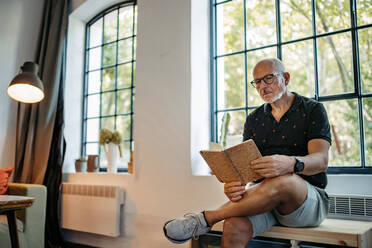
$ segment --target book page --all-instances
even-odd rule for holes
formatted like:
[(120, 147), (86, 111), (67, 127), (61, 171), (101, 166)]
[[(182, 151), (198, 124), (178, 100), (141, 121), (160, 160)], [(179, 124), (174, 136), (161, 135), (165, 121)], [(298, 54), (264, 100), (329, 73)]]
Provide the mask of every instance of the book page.
[(240, 181), (240, 178), (230, 164), (230, 162), (227, 158), (223, 151), (200, 151), (200, 153), (219, 181), (224, 183), (236, 181)]
[(224, 151), (230, 159), (237, 170), (243, 179), (244, 183), (247, 183), (261, 178), (261, 176), (256, 173), (251, 169), (250, 164), (251, 161), (260, 157), (262, 157), (258, 149), (253, 140), (250, 139), (242, 143), (227, 149)]

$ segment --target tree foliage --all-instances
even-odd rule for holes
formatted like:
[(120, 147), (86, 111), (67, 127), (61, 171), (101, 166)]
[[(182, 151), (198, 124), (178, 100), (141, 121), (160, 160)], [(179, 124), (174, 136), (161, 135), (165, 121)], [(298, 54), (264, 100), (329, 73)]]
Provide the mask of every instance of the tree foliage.
[[(350, 0), (315, 0), (315, 16), (313, 16), (311, 1), (307, 0), (280, 0), (281, 40), (285, 42), (300, 39), (304, 40), (277, 46), (278, 31), (276, 27), (276, 8), (274, 0), (248, 0), (244, 9), (244, 0), (234, 0), (216, 6), (217, 10), (216, 22), (217, 30), (217, 55), (225, 55), (216, 59), (217, 67), (217, 96), (218, 110), (222, 109), (260, 105), (262, 101), (251, 86), (245, 84), (252, 80), (251, 72), (255, 63), (264, 57), (277, 57), (277, 49), (281, 49), (283, 61), (291, 75), (289, 89), (307, 97), (313, 97), (317, 94), (322, 97), (333, 95), (357, 92), (354, 83), (359, 81), (355, 77), (353, 61), (353, 48), (351, 27)], [(362, 106), (363, 120), (359, 120), (359, 106), (358, 99), (342, 99), (335, 101), (324, 102), (332, 128), (333, 142), (330, 155), (330, 164), (334, 166), (360, 166), (361, 162), (360, 139), (360, 122), (363, 121), (366, 162), (366, 166), (372, 166), (372, 118), (371, 97), (363, 97)], [(372, 31), (371, 27), (357, 28), (357, 38), (359, 50), (360, 77), (362, 93), (372, 93), (372, 51), (370, 38)], [(372, 0), (356, 0), (358, 25), (372, 24)], [(243, 125), (245, 118), (243, 111), (232, 111), (231, 116), (231, 121), (228, 134), (230, 138), (241, 134), (243, 128), (237, 128)], [(323, 36), (313, 39), (311, 36), (340, 30), (345, 30), (336, 34)], [(313, 18), (315, 18), (315, 24), (316, 30), (313, 30)], [(257, 50), (249, 50), (263, 46), (267, 47)], [(316, 93), (316, 79), (319, 86)], [(315, 63), (317, 67), (317, 75), (315, 68)]]

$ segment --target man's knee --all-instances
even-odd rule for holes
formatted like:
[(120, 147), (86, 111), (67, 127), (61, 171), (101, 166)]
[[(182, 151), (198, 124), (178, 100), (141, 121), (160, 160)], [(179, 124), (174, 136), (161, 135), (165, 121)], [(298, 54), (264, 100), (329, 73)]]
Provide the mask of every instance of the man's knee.
[(279, 197), (283, 195), (291, 195), (292, 193), (296, 193), (296, 191), (301, 190), (301, 191), (305, 190), (306, 193), (306, 184), (304, 180), (299, 176), (295, 174), (287, 174), (285, 175), (280, 176), (273, 178), (268, 178), (264, 180), (263, 184), (264, 188), (269, 190), (270, 196), (274, 198)]
[(244, 217), (230, 217), (232, 218), (225, 219), (223, 227), (223, 235), (228, 238), (231, 239), (235, 239), (237, 238), (245, 240), (248, 242), (252, 237), (253, 233), (253, 228), (251, 223), (249, 219)]

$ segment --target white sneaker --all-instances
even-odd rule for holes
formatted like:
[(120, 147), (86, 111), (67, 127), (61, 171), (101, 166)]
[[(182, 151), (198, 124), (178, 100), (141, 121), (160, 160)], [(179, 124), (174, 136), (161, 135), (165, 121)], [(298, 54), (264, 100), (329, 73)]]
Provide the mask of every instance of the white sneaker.
[(185, 242), (192, 238), (197, 239), (199, 235), (203, 235), (212, 229), (208, 226), (203, 213), (192, 213), (188, 214), (184, 214), (184, 218), (175, 219), (168, 221), (164, 224), (163, 229), (165, 235), (171, 242), (180, 244)]

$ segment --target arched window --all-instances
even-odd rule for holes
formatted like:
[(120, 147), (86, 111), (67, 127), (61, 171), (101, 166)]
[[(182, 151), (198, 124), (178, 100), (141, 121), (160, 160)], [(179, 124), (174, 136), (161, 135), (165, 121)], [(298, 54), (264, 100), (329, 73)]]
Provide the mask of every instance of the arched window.
[(244, 122), (247, 115), (263, 103), (256, 91), (249, 83), (252, 79), (252, 68), (258, 60), (268, 57), (276, 57), (282, 60), (291, 75), (289, 90), (322, 102), (327, 110), (332, 132), (333, 142), (330, 153), (329, 166), (330, 172), (353, 173), (372, 173), (372, 61), (372, 48), (371, 43), (372, 23), (370, 2), (366, 0), (269, 0), (259, 1), (237, 0), (211, 0), (212, 30), (211, 42), (212, 114), (212, 139), (216, 141), (220, 135), (223, 113), (230, 113), (231, 118), (227, 135), (227, 140), (230, 145), (241, 142)]
[(127, 166), (126, 162), (129, 158), (130, 151), (133, 147), (133, 109), (135, 82), (136, 26), (137, 13), (136, 8), (136, 1), (126, 1), (109, 8), (100, 13), (87, 23), (86, 32), (84, 86), (83, 129), (82, 150), (82, 154), (86, 155), (93, 154), (100, 154), (101, 160), (101, 169), (105, 170), (106, 163), (105, 154), (100, 146), (98, 142), (100, 129), (105, 128), (119, 131), (123, 138), (123, 142), (121, 146), (123, 153), (122, 163), (120, 163), (119, 171), (126, 171)]

